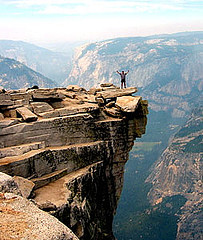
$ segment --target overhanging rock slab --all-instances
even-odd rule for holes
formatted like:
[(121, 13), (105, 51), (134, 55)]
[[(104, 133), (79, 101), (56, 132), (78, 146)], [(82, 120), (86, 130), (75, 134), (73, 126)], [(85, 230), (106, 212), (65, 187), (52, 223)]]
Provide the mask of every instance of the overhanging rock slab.
[(123, 97), (118, 97), (116, 101), (115, 106), (121, 110), (121, 111), (131, 113), (131, 112), (135, 112), (135, 111), (137, 108), (139, 104), (142, 99), (140, 96), (121, 96)]
[(136, 87), (128, 87), (130, 88), (120, 89), (114, 89), (103, 91), (97, 92), (96, 97), (103, 97), (105, 99), (109, 99), (123, 96), (130, 95), (137, 92), (138, 91)]

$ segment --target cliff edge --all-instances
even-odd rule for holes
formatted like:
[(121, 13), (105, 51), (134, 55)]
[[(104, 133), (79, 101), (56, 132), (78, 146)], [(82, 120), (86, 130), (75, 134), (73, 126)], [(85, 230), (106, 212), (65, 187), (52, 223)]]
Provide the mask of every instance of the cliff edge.
[[(83, 88), (73, 85), (66, 88), (44, 89), (37, 88), (6, 91), (0, 89), (0, 171), (3, 175), (0, 187), (1, 194), (0, 208), (9, 208), (9, 211), (0, 211), (2, 218), (12, 221), (9, 217), (10, 211), (15, 211), (19, 214), (23, 214), (24, 220), (18, 219), (19, 223), (30, 222), (29, 217), (24, 212), (24, 205), (28, 205), (33, 211), (33, 215), (37, 216), (38, 212), (51, 222), (48, 230), (46, 221), (33, 222), (39, 225), (38, 229), (44, 233), (50, 232), (46, 239), (113, 239), (112, 226), (113, 218), (122, 189), (124, 165), (128, 158), (128, 154), (133, 145), (134, 139), (141, 136), (145, 131), (147, 121), (146, 116), (148, 112), (147, 107), (147, 101), (138, 96), (133, 96), (137, 91), (135, 87), (120, 89), (112, 84), (101, 84), (100, 88), (93, 88), (87, 91)], [(11, 239), (15, 236), (17, 230), (9, 231), (8, 226), (0, 225), (2, 239)], [(32, 239), (36, 238), (25, 225), (17, 239)], [(13, 184), (5, 184), (5, 178), (11, 178), (17, 186), (14, 192), (12, 188)], [(61, 232), (54, 238), (52, 232), (56, 230), (54, 226), (55, 222), (59, 229), (62, 224)], [(15, 208), (16, 201), (20, 207)], [(51, 214), (45, 216), (45, 211)], [(45, 223), (46, 227), (39, 227)], [(63, 238), (63, 230), (66, 237)]]

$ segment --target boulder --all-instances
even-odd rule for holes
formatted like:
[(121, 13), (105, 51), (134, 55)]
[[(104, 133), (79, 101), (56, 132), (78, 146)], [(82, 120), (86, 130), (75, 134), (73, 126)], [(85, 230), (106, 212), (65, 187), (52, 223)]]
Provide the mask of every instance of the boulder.
[(46, 102), (32, 102), (31, 105), (34, 112), (34, 113), (38, 115), (39, 114), (45, 112), (49, 112), (54, 110), (52, 106)]
[(29, 198), (29, 197), (31, 194), (34, 188), (35, 184), (31, 181), (22, 177), (18, 176), (14, 176), (13, 179), (21, 193), (24, 198)]
[(21, 107), (16, 109), (17, 111), (23, 119), (24, 121), (29, 122), (37, 120), (38, 117), (27, 108), (25, 107)]
[(0, 192), (3, 193), (14, 193), (20, 195), (21, 195), (21, 191), (19, 190), (18, 185), (17, 185), (12, 177), (4, 173), (0, 172)]
[(140, 103), (140, 102), (142, 98), (139, 96), (121, 96), (123, 97), (118, 97), (116, 101), (115, 106), (119, 109), (124, 112), (130, 113), (135, 112), (135, 111)]
[(19, 105), (23, 106), (24, 105), (28, 105), (29, 104), (31, 100), (27, 99), (18, 99), (20, 100), (15, 100), (14, 103), (14, 107), (18, 106)]

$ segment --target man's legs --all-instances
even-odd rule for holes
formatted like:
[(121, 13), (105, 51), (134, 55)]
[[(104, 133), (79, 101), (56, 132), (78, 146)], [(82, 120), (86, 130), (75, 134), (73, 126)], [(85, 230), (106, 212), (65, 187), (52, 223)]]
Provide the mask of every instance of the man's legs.
[(121, 83), (121, 88), (123, 88), (123, 84), (126, 89), (126, 81), (122, 80)]

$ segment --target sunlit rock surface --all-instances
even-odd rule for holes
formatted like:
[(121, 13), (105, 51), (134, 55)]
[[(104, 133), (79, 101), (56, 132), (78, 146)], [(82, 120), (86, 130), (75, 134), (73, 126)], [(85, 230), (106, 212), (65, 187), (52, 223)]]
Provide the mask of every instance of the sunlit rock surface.
[(69, 240), (78, 240), (71, 230), (55, 218), (47, 213), (41, 210), (35, 205), (30, 201), (17, 195), (10, 193), (6, 193), (4, 194), (0, 193), (0, 217), (1, 221), (0, 230), (0, 239), (4, 240), (13, 239), (19, 240), (34, 239), (46, 240), (48, 239)]
[[(10, 91), (1, 91), (0, 96), (0, 110), (1, 114), (0, 129), (0, 171), (9, 175), (22, 177), (18, 182), (23, 183), (22, 190), (26, 197), (31, 197), (38, 207), (56, 217), (74, 232), (79, 239), (92, 239), (96, 240), (109, 239), (114, 239), (112, 231), (112, 223), (122, 189), (124, 166), (128, 158), (128, 154), (133, 145), (134, 139), (144, 134), (147, 121), (146, 116), (148, 112), (146, 100), (132, 94), (137, 92), (136, 88), (119, 89), (111, 84), (102, 84), (100, 88), (87, 91), (83, 88), (73, 85), (66, 88), (46, 89), (34, 89)], [(24, 177), (35, 184), (33, 189), (29, 182), (23, 181)], [(29, 194), (24, 190), (29, 184)], [(29, 239), (34, 239), (32, 233)], [(52, 239), (50, 234), (47, 239)], [(7, 202), (3, 199), (5, 206)]]

